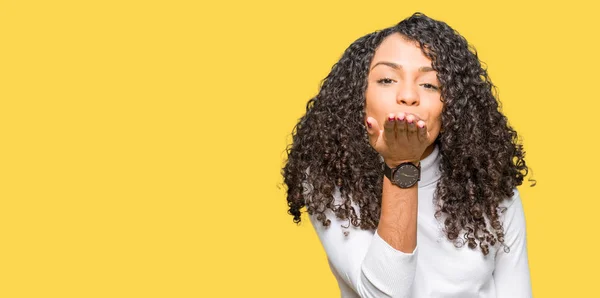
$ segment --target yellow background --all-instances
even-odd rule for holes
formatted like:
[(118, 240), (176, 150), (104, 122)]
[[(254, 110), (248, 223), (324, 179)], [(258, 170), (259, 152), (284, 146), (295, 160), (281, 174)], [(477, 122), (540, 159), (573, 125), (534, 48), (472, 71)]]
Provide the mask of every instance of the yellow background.
[(284, 188), (278, 188), (290, 132), (322, 80), (347, 47), (360, 36), (394, 24), (418, 10), (449, 24), (477, 48), (480, 58), (487, 64), (509, 120), (522, 136), (537, 187), (520, 187), (526, 212), (532, 284), (535, 297), (588, 297), (597, 292), (598, 249), (598, 167), (596, 140), (598, 136), (598, 9), (582, 1), (564, 1), (558, 4), (515, 2), (395, 1), (210, 2), (194, 1), (0, 1), (0, 297), (335, 297), (340, 295), (317, 238), (308, 221), (297, 227), (287, 212)]

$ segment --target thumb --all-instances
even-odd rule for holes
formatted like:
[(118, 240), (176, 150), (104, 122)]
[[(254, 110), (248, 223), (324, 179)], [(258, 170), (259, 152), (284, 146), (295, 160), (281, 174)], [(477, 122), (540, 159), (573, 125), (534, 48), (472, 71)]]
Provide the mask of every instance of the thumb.
[(377, 138), (378, 139), (381, 133), (378, 122), (373, 118), (372, 117), (368, 117), (366, 121), (366, 126), (369, 139), (369, 142), (374, 149), (377, 142)]

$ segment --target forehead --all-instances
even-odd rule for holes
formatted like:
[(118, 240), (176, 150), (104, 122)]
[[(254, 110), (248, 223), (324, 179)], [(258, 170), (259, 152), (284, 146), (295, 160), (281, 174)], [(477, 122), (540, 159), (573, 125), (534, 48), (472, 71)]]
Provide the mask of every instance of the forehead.
[(424, 55), (421, 49), (416, 41), (410, 41), (406, 39), (399, 33), (394, 33), (385, 38), (376, 50), (373, 58), (371, 62), (371, 65), (380, 61), (387, 61), (397, 63), (403, 65), (417, 65), (422, 66), (426, 65), (431, 66), (431, 60)]

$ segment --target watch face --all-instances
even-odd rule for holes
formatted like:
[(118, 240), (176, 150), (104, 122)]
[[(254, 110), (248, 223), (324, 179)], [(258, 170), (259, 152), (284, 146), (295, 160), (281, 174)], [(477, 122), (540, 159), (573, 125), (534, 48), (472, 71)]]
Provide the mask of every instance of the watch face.
[(401, 187), (406, 188), (413, 186), (419, 179), (419, 169), (415, 166), (411, 164), (403, 164), (394, 171), (393, 175), (393, 179), (395, 184)]

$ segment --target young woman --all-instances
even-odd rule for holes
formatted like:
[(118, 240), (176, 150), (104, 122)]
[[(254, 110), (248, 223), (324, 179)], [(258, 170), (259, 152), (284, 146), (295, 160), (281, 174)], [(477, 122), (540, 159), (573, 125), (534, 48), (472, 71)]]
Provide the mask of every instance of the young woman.
[(308, 101), (306, 112), (294, 129), (293, 142), (288, 149), (288, 159), (283, 171), (290, 213), (296, 222), (301, 222), (301, 209), (305, 207), (327, 255), (331, 269), (337, 280), (343, 297), (531, 297), (531, 290), (526, 241), (526, 227), (522, 203), (516, 187), (521, 184), (528, 171), (517, 135), (499, 109), (494, 87), (478, 58), (465, 39), (445, 23), (434, 20), (421, 13), (416, 13), (396, 25), (364, 36), (352, 43), (324, 80), (317, 96)]

